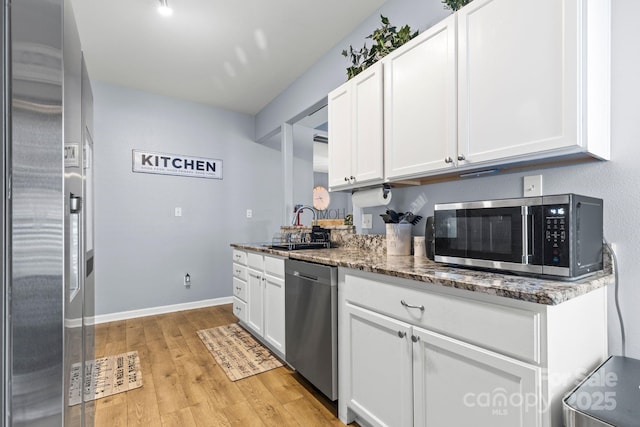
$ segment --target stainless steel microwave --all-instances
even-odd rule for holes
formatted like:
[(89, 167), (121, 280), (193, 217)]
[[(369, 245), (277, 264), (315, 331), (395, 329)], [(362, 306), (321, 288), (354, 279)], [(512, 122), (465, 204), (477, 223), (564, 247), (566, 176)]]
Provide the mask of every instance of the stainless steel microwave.
[(436, 204), (434, 210), (435, 245), (434, 260), (443, 263), (573, 279), (601, 270), (603, 266), (603, 203), (601, 199), (572, 194), (557, 195), (512, 199)]

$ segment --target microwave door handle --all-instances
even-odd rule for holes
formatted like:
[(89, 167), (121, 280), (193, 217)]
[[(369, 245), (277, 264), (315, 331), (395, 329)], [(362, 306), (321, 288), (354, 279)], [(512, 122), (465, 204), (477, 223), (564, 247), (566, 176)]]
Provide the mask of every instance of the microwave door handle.
[(529, 264), (531, 257), (529, 250), (529, 243), (533, 235), (533, 221), (529, 222), (530, 216), (528, 206), (522, 206), (521, 209), (522, 233), (522, 264), (525, 265)]

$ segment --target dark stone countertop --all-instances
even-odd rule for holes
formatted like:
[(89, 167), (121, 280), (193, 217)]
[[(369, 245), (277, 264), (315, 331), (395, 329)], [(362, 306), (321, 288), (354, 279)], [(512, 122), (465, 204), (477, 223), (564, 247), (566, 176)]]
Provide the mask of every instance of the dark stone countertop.
[(232, 244), (231, 246), (238, 249), (255, 251), (288, 258), (404, 278), (426, 283), (435, 286), (441, 286), (461, 289), (547, 305), (556, 305), (612, 283), (614, 279), (612, 268), (607, 256), (605, 256), (605, 270), (578, 280), (570, 281), (547, 279), (487, 271), (454, 267), (432, 261), (424, 257), (404, 256), (389, 256), (373, 251), (349, 248), (339, 248), (312, 250), (284, 251), (271, 249), (260, 244)]

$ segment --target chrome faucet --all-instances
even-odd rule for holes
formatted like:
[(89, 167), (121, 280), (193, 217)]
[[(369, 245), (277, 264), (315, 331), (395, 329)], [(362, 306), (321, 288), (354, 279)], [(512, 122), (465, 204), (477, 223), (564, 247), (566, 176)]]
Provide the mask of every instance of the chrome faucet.
[(315, 209), (314, 210), (311, 206), (305, 205), (303, 205), (299, 207), (294, 211), (293, 221), (292, 219), (292, 225), (295, 225), (298, 214), (302, 212), (303, 210), (307, 209), (311, 211), (313, 215), (312, 226), (313, 226), (317, 219), (317, 215)]

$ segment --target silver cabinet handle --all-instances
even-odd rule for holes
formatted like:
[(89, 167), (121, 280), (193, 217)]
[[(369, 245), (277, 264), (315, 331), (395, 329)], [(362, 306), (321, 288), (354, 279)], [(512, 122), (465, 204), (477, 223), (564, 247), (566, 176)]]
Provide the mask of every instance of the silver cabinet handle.
[(414, 342), (415, 343), (419, 341), (421, 339), (417, 336), (413, 335), (411, 336), (412, 342)]
[(461, 154), (457, 156), (457, 158), (459, 161), (463, 161), (465, 160), (465, 156), (462, 154)]
[(349, 181), (349, 178), (348, 177), (344, 177), (344, 181), (347, 182)]
[(350, 180), (354, 180), (355, 182), (356, 177), (354, 176), (350, 176)]
[(236, 289), (239, 293), (242, 289), (241, 287), (236, 287)]
[(416, 306), (418, 305), (412, 305), (407, 303), (403, 300), (401, 300), (401, 303), (404, 307), (409, 308), (415, 308), (420, 309), (423, 313), (425, 309), (424, 305)]
[(451, 157), (447, 157), (444, 159), (445, 163), (453, 163), (453, 159)]
[(403, 338), (407, 336), (406, 332), (402, 331), (398, 331), (397, 333), (399, 338)]

